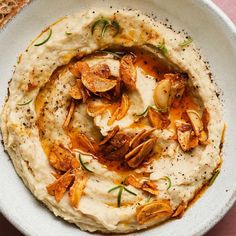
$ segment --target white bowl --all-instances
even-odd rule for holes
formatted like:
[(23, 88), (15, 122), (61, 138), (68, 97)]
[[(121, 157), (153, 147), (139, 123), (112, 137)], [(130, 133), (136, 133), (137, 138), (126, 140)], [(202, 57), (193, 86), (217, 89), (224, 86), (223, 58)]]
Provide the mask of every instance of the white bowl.
[[(193, 38), (195, 42), (209, 61), (216, 81), (219, 87), (223, 91), (224, 117), (228, 127), (225, 139), (223, 162), (221, 173), (214, 183), (194, 205), (190, 207), (182, 219), (171, 221), (146, 231), (135, 233), (139, 235), (182, 235), (200, 235), (204, 233), (220, 220), (233, 204), (236, 198), (236, 151), (235, 147), (236, 133), (236, 127), (235, 123), (236, 111), (236, 30), (232, 22), (209, 0), (145, 0), (89, 0), (85, 1), (81, 0), (43, 0), (34, 1), (21, 12), (0, 34), (0, 77), (1, 81), (0, 92), (0, 101), (2, 105), (7, 90), (8, 82), (11, 78), (18, 55), (26, 48), (29, 43), (42, 29), (62, 16), (90, 9), (94, 9), (102, 7), (108, 8), (111, 6), (115, 8), (126, 7), (140, 10), (146, 13), (153, 14), (163, 22), (167, 17), (176, 30), (186, 29)], [(61, 236), (67, 235), (76, 236), (88, 234), (56, 217), (33, 197), (16, 174), (9, 158), (1, 146), (0, 155), (0, 208), (2, 212), (19, 230), (28, 235)]]

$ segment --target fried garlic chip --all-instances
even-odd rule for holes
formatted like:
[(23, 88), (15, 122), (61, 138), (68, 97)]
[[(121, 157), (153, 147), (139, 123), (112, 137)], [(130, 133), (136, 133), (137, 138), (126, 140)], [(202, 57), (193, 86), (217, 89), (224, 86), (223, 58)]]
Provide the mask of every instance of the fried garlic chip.
[(154, 221), (154, 220), (158, 222), (158, 221), (163, 220), (168, 218), (172, 215), (173, 211), (170, 205), (169, 201), (165, 200), (156, 200), (152, 202), (142, 206), (138, 207), (136, 211), (137, 215), (136, 215), (138, 223), (141, 224), (143, 224), (149, 221)]

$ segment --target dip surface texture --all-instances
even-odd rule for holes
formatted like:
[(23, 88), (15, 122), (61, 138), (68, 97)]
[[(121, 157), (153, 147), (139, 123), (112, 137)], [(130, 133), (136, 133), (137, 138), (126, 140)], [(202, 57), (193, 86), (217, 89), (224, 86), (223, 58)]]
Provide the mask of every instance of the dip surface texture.
[(221, 162), (221, 147), (224, 128), (220, 103), (216, 95), (216, 89), (209, 78), (211, 74), (201, 58), (191, 39), (182, 37), (163, 25), (135, 11), (112, 11), (108, 12), (98, 11), (90, 11), (83, 14), (64, 17), (43, 31), (21, 55), (9, 87), (9, 92), (1, 116), (1, 129), (5, 148), (14, 164), (15, 169), (26, 185), (38, 200), (42, 201), (55, 215), (77, 225), (80, 229), (92, 232), (97, 231), (109, 233), (125, 233), (147, 228), (171, 218), (180, 218), (190, 203), (202, 188), (212, 183), (218, 173)]

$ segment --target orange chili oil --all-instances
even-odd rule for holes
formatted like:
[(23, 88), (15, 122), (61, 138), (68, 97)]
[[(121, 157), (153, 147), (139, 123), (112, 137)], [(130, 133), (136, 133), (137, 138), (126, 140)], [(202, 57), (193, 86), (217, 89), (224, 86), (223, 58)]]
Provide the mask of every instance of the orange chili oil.
[(135, 64), (138, 67), (142, 68), (142, 69), (146, 74), (151, 76), (155, 78), (155, 79), (159, 81), (159, 80), (163, 79), (163, 75), (166, 73), (173, 73), (177, 72), (173, 69), (170, 69), (166, 64), (159, 60), (158, 59), (156, 56), (146, 50), (137, 48), (131, 49), (133, 50), (131, 51), (137, 56)]
[[(130, 49), (125, 48), (113, 50), (106, 50), (109, 51), (113, 51), (114, 53), (117, 51), (125, 53), (131, 52), (131, 53), (135, 54), (136, 58), (135, 62), (135, 66), (140, 68), (148, 75), (154, 77), (158, 82), (164, 78), (164, 74), (169, 73), (176, 73), (176, 70), (172, 69), (162, 61), (159, 60), (155, 55), (148, 51), (140, 48), (135, 47)], [(187, 88), (181, 99), (177, 99), (172, 106), (169, 111), (169, 117), (171, 122), (168, 128), (175, 130), (175, 120), (180, 119), (188, 121), (186, 113), (185, 114), (186, 109), (190, 109), (199, 110), (199, 105), (194, 102), (193, 96)], [(132, 169), (123, 161), (114, 161), (108, 160), (101, 156), (95, 154), (97, 160), (109, 170), (118, 172), (122, 176), (126, 176), (129, 172), (132, 173)], [(76, 131), (71, 129), (66, 131), (71, 140), (71, 149), (80, 149), (80, 145), (76, 137)], [(130, 128), (140, 127), (144, 126), (149, 123), (148, 118), (144, 117), (138, 120), (140, 121), (131, 124)], [(43, 94), (39, 93), (38, 98), (36, 101), (36, 110), (38, 114), (43, 105)], [(42, 144), (46, 154), (48, 155), (49, 151), (49, 147), (47, 147), (47, 141), (42, 139), (41, 140)], [(60, 70), (57, 70), (52, 77), (48, 83), (53, 84)], [(157, 153), (158, 159), (161, 155), (161, 153)], [(153, 159), (153, 157), (146, 161)], [(78, 105), (76, 103), (76, 108)], [(145, 166), (145, 163), (142, 164)], [(95, 141), (98, 142), (98, 140)]]

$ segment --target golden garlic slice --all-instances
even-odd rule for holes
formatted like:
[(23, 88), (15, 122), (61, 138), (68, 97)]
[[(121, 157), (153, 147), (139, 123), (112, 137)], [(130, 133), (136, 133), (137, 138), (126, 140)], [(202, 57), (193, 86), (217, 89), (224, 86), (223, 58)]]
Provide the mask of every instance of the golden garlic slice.
[(162, 80), (157, 84), (155, 88), (153, 97), (156, 107), (161, 109), (166, 110), (168, 108), (170, 92), (171, 88), (171, 81), (167, 79), (163, 79), (165, 80)]
[(113, 124), (116, 120), (121, 120), (127, 113), (130, 105), (129, 103), (129, 99), (127, 94), (123, 94), (122, 97), (120, 105), (119, 103), (117, 109), (113, 112), (111, 118), (108, 120), (107, 125), (109, 125), (109, 126)]
[(150, 139), (144, 142), (131, 151), (127, 154), (126, 153), (125, 159), (128, 165), (132, 168), (137, 168), (151, 152), (152, 151), (155, 144), (156, 140), (155, 138), (150, 138)]
[(136, 58), (133, 54), (129, 54), (122, 57), (120, 63), (120, 74), (121, 78), (125, 85), (129, 90), (134, 90), (136, 87), (136, 80), (137, 74), (136, 69), (134, 65), (134, 63)]
[(83, 98), (82, 94), (79, 87), (78, 87), (76, 83), (71, 89), (69, 93), (73, 99), (79, 100)]
[(152, 202), (142, 206), (138, 207), (136, 211), (137, 215), (136, 215), (138, 223), (141, 224), (143, 224), (149, 221), (153, 220), (157, 221), (164, 220), (168, 218), (172, 215), (173, 211), (170, 205), (169, 201), (165, 200), (156, 200)]
[(70, 169), (71, 168), (75, 168), (79, 167), (79, 163), (73, 154), (67, 149), (66, 148), (56, 144), (54, 144), (49, 154), (49, 158), (48, 159), (51, 166), (60, 171), (66, 171)]
[(153, 195), (158, 195), (158, 192), (156, 184), (152, 181), (145, 181), (142, 185), (142, 190), (147, 192)]
[(122, 97), (121, 104), (119, 110), (119, 112), (116, 118), (117, 120), (121, 120), (126, 114), (128, 112), (129, 106), (129, 98), (127, 94), (123, 94)]
[(138, 179), (133, 175), (129, 175), (125, 180), (125, 184), (128, 185), (130, 185), (138, 189), (140, 189), (142, 187), (142, 183), (140, 183)]
[(77, 170), (75, 174), (75, 180), (73, 184), (70, 189), (69, 194), (69, 198), (71, 206), (77, 208), (82, 195), (88, 179), (88, 174), (83, 171), (81, 171)]
[(103, 145), (108, 142), (108, 141), (114, 137), (119, 130), (119, 126), (115, 126), (117, 127), (114, 127), (114, 129), (108, 133), (109, 134), (105, 137), (104, 138), (99, 144), (99, 145)]
[(200, 132), (199, 139), (200, 143), (204, 145), (208, 144), (208, 135), (207, 134), (204, 130)]
[(116, 86), (116, 80), (112, 80), (99, 77), (99, 76), (92, 73), (90, 73), (82, 75), (82, 79), (81, 80), (84, 86), (89, 90), (94, 93), (101, 92), (105, 92), (110, 90)]
[(183, 203), (181, 203), (177, 208), (172, 216), (172, 217), (181, 218), (182, 217), (187, 206)]
[(74, 113), (75, 109), (75, 103), (73, 99), (70, 104), (68, 113), (65, 120), (63, 124), (63, 128), (66, 129), (68, 127)]
[(86, 152), (95, 153), (96, 153), (96, 148), (93, 142), (88, 138), (86, 134), (82, 133), (78, 133), (77, 136), (77, 140), (80, 145), (79, 148), (82, 150)]
[(72, 170), (68, 170), (67, 172), (54, 182), (51, 184), (47, 186), (47, 190), (50, 195), (55, 196), (55, 199), (58, 203), (62, 199), (65, 193), (71, 184), (74, 180), (75, 176), (73, 175), (75, 174), (70, 171)]
[(69, 71), (76, 77), (80, 78), (82, 73), (87, 73), (89, 70), (89, 65), (85, 62), (78, 61), (78, 62), (72, 65), (69, 65)]
[(194, 110), (188, 110), (186, 111), (191, 123), (194, 130), (196, 136), (199, 136), (201, 132), (203, 129), (203, 124), (200, 116), (198, 112)]
[(171, 123), (166, 114), (163, 114), (157, 111), (156, 111), (152, 108), (151, 107), (148, 111), (148, 118), (152, 126), (158, 129), (163, 129), (167, 128), (170, 124)]
[(134, 137), (130, 142), (130, 147), (133, 148), (137, 147), (140, 144), (148, 138), (149, 138), (149, 136), (157, 129), (153, 128), (149, 130), (142, 129), (144, 130), (142, 130), (135, 136)]
[(95, 117), (102, 114), (103, 113), (109, 108), (111, 104), (107, 103), (105, 103), (94, 101), (89, 101), (87, 104), (87, 112), (89, 116), (94, 117)]
[(191, 129), (192, 129), (190, 124), (177, 120), (175, 123), (177, 130), (177, 138), (180, 145), (183, 151), (185, 151), (189, 150), (189, 145), (191, 134)]

